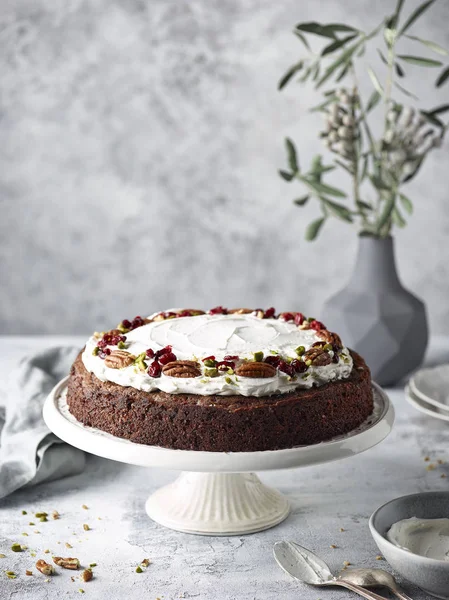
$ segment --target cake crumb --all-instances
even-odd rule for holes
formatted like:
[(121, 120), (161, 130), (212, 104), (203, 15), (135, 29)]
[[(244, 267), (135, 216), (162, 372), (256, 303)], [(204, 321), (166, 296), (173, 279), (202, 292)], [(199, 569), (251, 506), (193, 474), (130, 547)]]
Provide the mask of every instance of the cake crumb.
[(6, 555), (2, 553), (0, 553), (0, 558), (6, 558)]
[(427, 465), (426, 469), (427, 471), (431, 471), (435, 470), (436, 467), (435, 464), (431, 463), (432, 464)]
[(30, 570), (26, 570), (25, 573), (27, 576), (32, 576), (33, 574), (34, 573)]
[(85, 531), (89, 531), (90, 529), (89, 525), (87, 524), (83, 524), (83, 528)]
[(330, 547), (331, 549), (335, 549), (338, 547), (334, 544), (331, 544)]
[(384, 560), (384, 557), (381, 555), (377, 555), (375, 558), (377, 561)]
[(344, 561), (343, 563), (346, 567), (351, 565), (351, 562), (347, 561)]
[(340, 532), (344, 532), (345, 530), (345, 529), (341, 527), (340, 530)]
[(446, 476), (443, 472), (443, 475), (442, 473), (440, 477), (442, 478), (446, 478)]
[(87, 505), (83, 504), (82, 507), (83, 509), (88, 510), (89, 507)]
[(58, 520), (60, 517), (60, 515), (58, 511), (54, 510), (52, 514), (52, 518), (55, 520)]
[(73, 547), (70, 543), (66, 542), (65, 544), (66, 548), (73, 548)]
[(430, 457), (428, 456), (427, 455), (424, 459), (424, 462), (429, 462), (430, 461)]

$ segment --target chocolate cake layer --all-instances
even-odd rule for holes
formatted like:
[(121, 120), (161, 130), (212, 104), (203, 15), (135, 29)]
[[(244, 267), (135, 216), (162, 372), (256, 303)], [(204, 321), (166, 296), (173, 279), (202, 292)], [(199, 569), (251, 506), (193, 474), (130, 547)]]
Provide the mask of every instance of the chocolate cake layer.
[(203, 396), (191, 394), (170, 394), (160, 391), (147, 392), (109, 382), (102, 382), (85, 368), (80, 353), (72, 367), (68, 385), (67, 400), (70, 412), (83, 424), (100, 429), (118, 437), (144, 444), (176, 449), (204, 451), (229, 452), (274, 450), (317, 443), (348, 432), (360, 425), (373, 411), (373, 400), (370, 372), (363, 359), (356, 352), (351, 352), (355, 364), (349, 378), (331, 382), (321, 386), (266, 397), (224, 396)]

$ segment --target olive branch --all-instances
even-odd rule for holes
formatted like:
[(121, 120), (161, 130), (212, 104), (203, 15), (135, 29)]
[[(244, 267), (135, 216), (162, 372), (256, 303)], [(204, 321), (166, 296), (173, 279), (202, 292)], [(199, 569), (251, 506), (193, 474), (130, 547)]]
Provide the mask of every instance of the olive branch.
[[(402, 186), (416, 176), (429, 152), (441, 146), (447, 127), (440, 116), (449, 110), (449, 103), (429, 110), (415, 109), (393, 99), (393, 89), (417, 101), (415, 95), (398, 82), (406, 77), (405, 69), (408, 65), (440, 69), (435, 85), (440, 88), (449, 78), (449, 66), (437, 59), (399, 53), (398, 45), (404, 38), (418, 43), (442, 57), (449, 56), (448, 51), (434, 42), (409, 34), (409, 29), (436, 0), (428, 0), (419, 6), (402, 22), (401, 16), (404, 0), (397, 0), (395, 11), (368, 33), (344, 24), (298, 23), (293, 32), (310, 54), (289, 68), (279, 82), (279, 91), (294, 80), (302, 84), (312, 83), (317, 91), (332, 80), (337, 84), (348, 77), (352, 79), (350, 89), (337, 86), (322, 92), (322, 101), (310, 110), (323, 113), (325, 120), (324, 128), (320, 135), (329, 151), (334, 155), (332, 163), (324, 164), (322, 155), (315, 155), (308, 170), (301, 169), (297, 151), (291, 138), (285, 140), (289, 168), (278, 172), (286, 182), (299, 181), (305, 189), (303, 195), (294, 200), (295, 205), (303, 206), (313, 197), (319, 202), (321, 216), (310, 223), (306, 230), (306, 240), (314, 240), (329, 217), (336, 217), (344, 221), (358, 224), (360, 234), (387, 238), (394, 226), (403, 227), (407, 224), (404, 214), (411, 215), (413, 211), (412, 201), (402, 191)], [(374, 89), (366, 101), (360, 97), (355, 62), (364, 55), (366, 44), (383, 38), (382, 48), (377, 48), (379, 59), (385, 71), (384, 83), (370, 65), (367, 70)], [(350, 208), (342, 202), (348, 196), (343, 190), (327, 184), (323, 180), (325, 175), (337, 168), (343, 169), (351, 177), (353, 204)], [(371, 112), (384, 106), (383, 130), (377, 139), (373, 134), (369, 121)], [(326, 43), (318, 54), (312, 52), (308, 36), (316, 36)], [(375, 194), (374, 200), (368, 197), (365, 182), (369, 183)]]

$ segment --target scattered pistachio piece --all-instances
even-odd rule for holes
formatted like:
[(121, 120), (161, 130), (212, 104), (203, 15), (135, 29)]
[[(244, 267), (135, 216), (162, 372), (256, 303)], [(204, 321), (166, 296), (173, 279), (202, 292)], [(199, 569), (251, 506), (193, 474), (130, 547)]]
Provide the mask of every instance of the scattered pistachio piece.
[(426, 469), (427, 471), (431, 471), (435, 470), (436, 466), (434, 464), (431, 464), (427, 465)]
[(99, 354), (99, 350), (100, 350), (98, 346), (95, 346), (92, 352), (92, 355), (97, 356)]
[(219, 373), (217, 368), (212, 368), (208, 369), (205, 369), (205, 373), (204, 371), (205, 376), (210, 377), (216, 377), (220, 374)]
[(216, 361), (212, 359), (208, 359), (204, 361), (203, 362), (204, 366), (207, 367), (214, 368), (216, 363)]
[(32, 557), (36, 557), (36, 553), (33, 551), (31, 551), (30, 554)]
[(93, 568), (91, 567), (96, 567), (97, 565), (97, 563), (91, 563), (90, 562), (89, 567)]
[(73, 547), (70, 543), (66, 542), (65, 545), (67, 548), (73, 548)]
[(139, 566), (137, 566), (135, 570), (136, 573), (142, 573), (143, 571), (141, 567)]
[(351, 565), (352, 564), (348, 561), (344, 561), (343, 563), (346, 567)]
[(84, 594), (85, 593), (83, 589), (82, 588), (78, 588), (80, 589), (78, 590), (80, 594)]
[(333, 350), (333, 348), (332, 344), (328, 343), (324, 345), (323, 349), (327, 351)]
[(21, 552), (23, 551), (22, 546), (18, 543), (13, 543), (11, 547), (11, 550), (14, 552)]
[(90, 529), (89, 525), (87, 524), (83, 524), (83, 528), (85, 531), (89, 531)]
[(47, 554), (51, 552), (50, 551), (49, 549), (45, 549), (44, 552), (45, 553)]
[(83, 509), (88, 510), (89, 507), (87, 505), (83, 504), (82, 507)]
[(1, 553), (0, 556), (0, 558), (6, 558), (6, 555)]
[(338, 547), (334, 544), (331, 544), (330, 547), (331, 549), (335, 549)]
[(21, 513), (22, 515), (26, 515), (27, 513), (27, 511), (26, 510), (22, 510)]
[(31, 526), (35, 526), (35, 523), (33, 522), (29, 522), (30, 527)]
[(375, 558), (377, 559), (375, 560), (381, 561), (379, 560), (384, 560), (383, 556), (379, 555), (378, 554)]
[(429, 462), (430, 461), (430, 457), (428, 456), (427, 455), (424, 459), (424, 462)]
[(308, 367), (311, 366), (312, 362), (313, 361), (309, 359), (309, 360), (304, 361), (305, 363)]
[(305, 347), (301, 345), (296, 348), (295, 351), (298, 356), (302, 356), (303, 355), (305, 351)]
[(25, 532), (24, 533), (23, 531), (22, 536), (28, 536), (29, 534)]
[(254, 357), (254, 361), (258, 362), (262, 362), (264, 357), (264, 353), (262, 351), (258, 351), (253, 354)]
[(6, 576), (10, 579), (15, 579), (17, 577), (15, 573), (12, 571), (6, 571)]
[(35, 512), (35, 517), (38, 518), (47, 517), (48, 515), (48, 513), (44, 512), (37, 512), (36, 514)]
[(233, 381), (231, 377), (227, 376), (225, 378), (225, 382), (228, 384), (232, 385), (236, 385), (234, 381)]

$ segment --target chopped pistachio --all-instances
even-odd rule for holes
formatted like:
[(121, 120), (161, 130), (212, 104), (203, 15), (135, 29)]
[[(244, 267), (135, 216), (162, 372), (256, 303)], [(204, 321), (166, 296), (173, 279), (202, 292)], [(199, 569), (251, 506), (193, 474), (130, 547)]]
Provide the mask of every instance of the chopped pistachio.
[(377, 561), (384, 560), (383, 556), (379, 555), (378, 554), (375, 558)]
[(12, 571), (6, 571), (6, 576), (10, 579), (15, 579), (17, 577), (15, 573)]
[(78, 590), (80, 594), (84, 594), (85, 593), (83, 589), (82, 588), (78, 588), (80, 589)]
[(220, 374), (219, 373), (217, 368), (211, 368), (209, 369), (205, 369), (204, 374), (205, 376), (210, 377), (216, 377)]
[(333, 348), (332, 344), (328, 343), (324, 345), (323, 349), (327, 351), (329, 351), (333, 349)]
[(203, 363), (205, 367), (214, 368), (216, 364), (216, 361), (212, 359), (207, 359), (203, 361)]
[(121, 322), (118, 326), (117, 324), (117, 329), (123, 333), (126, 333), (130, 330), (125, 327), (124, 327), (122, 323)]
[(352, 564), (348, 561), (344, 561), (343, 563), (346, 567), (351, 565)]
[(123, 341), (119, 341), (117, 345), (118, 349), (125, 349), (127, 347), (125, 343)]
[(424, 462), (429, 462), (430, 461), (430, 457), (428, 456), (427, 455), (424, 459)]
[(264, 357), (264, 353), (262, 351), (258, 351), (253, 354), (254, 357), (254, 361), (258, 362), (262, 362)]
[(46, 522), (48, 521), (47, 516), (41, 516), (39, 519), (40, 522)]
[(38, 518), (47, 517), (48, 515), (48, 513), (44, 512), (37, 512), (36, 514), (35, 512), (35, 517)]
[(6, 558), (6, 555), (1, 553), (0, 554), (0, 558)]
[(27, 511), (26, 510), (22, 510), (21, 513), (22, 515), (26, 515), (27, 513)]
[(136, 573), (142, 573), (143, 571), (141, 567), (139, 566), (137, 566), (135, 570)]
[(23, 531), (22, 536), (28, 536), (28, 533), (24, 532)]
[(65, 545), (67, 548), (73, 548), (73, 547), (70, 543), (66, 542)]
[(313, 317), (308, 317), (307, 320), (309, 323), (315, 320), (317, 320)]
[(270, 350), (270, 353), (274, 355), (278, 355), (279, 353), (279, 351), (275, 350)]
[(236, 384), (232, 379), (232, 378), (228, 376), (226, 377), (225, 378), (226, 383), (232, 385), (236, 385)]
[(21, 552), (23, 551), (22, 546), (18, 543), (13, 543), (11, 547), (11, 550), (14, 552)]
[(33, 522), (29, 522), (30, 527), (31, 526), (35, 526), (35, 523)]
[(338, 547), (334, 544), (331, 544), (330, 547), (331, 549), (335, 549)]
[(89, 531), (90, 529), (89, 525), (87, 524), (83, 524), (83, 528), (85, 531)]
[(83, 509), (88, 510), (89, 507), (87, 505), (83, 504), (82, 507)]
[(44, 552), (45, 553), (50, 553), (50, 550), (49, 549), (45, 549)]
[(309, 359), (309, 360), (304, 361), (305, 363), (308, 367), (311, 366), (312, 362), (313, 361)]
[(95, 346), (93, 350), (92, 349), (92, 354), (93, 356), (97, 356), (99, 354), (99, 350), (100, 350), (98, 346)]
[(301, 345), (296, 348), (295, 351), (298, 356), (302, 356), (303, 355), (305, 351), (305, 347)]
[(33, 551), (31, 551), (30, 554), (32, 557), (35, 557), (36, 555), (37, 554)]
[(91, 567), (96, 567), (97, 565), (97, 563), (91, 563), (90, 562), (89, 567), (93, 568)]
[(234, 374), (234, 370), (232, 368), (228, 368), (227, 371), (226, 371), (228, 375), (232, 375)]

